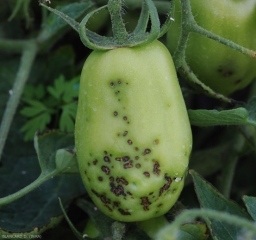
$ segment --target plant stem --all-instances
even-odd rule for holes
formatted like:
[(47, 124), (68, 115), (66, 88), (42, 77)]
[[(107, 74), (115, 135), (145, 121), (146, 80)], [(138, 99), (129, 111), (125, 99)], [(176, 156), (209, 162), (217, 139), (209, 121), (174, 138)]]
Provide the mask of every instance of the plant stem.
[(19, 69), (17, 73), (13, 87), (12, 92), (8, 101), (7, 104), (2, 120), (0, 128), (0, 160), (2, 155), (3, 150), (9, 130), (13, 119), (18, 105), (26, 82), (29, 76), (30, 71), (36, 55), (37, 51), (37, 46), (35, 41), (31, 40), (32, 41), (27, 41), (22, 53), (21, 62)]
[[(166, 1), (162, 0), (164, 1), (153, 1), (156, 7), (159, 14), (166, 14), (168, 13), (168, 9), (170, 9), (170, 5), (171, 5), (170, 1)], [(142, 4), (143, 0), (125, 0), (124, 3), (125, 3), (125, 7), (130, 10), (140, 9)], [(95, 0), (96, 4), (100, 5), (104, 5), (108, 3), (108, 0)]]
[(5, 39), (1, 39), (0, 37), (0, 50), (5, 51), (18, 53), (22, 52), (24, 48), (25, 48), (28, 43), (28, 41), (26, 40), (17, 40)]
[(48, 180), (52, 177), (58, 174), (59, 172), (56, 170), (53, 171), (53, 172), (46, 174), (42, 174), (34, 181), (25, 187), (18, 191), (12, 194), (2, 198), (0, 198), (0, 206), (2, 206), (10, 203), (22, 197), (30, 192), (41, 185), (42, 184)]

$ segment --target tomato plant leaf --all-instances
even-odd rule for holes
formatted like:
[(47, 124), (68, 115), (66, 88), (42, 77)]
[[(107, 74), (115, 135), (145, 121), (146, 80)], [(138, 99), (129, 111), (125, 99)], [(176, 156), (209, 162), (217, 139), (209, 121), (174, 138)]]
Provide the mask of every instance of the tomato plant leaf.
[(246, 106), (246, 110), (247, 109), (249, 114), (248, 119), (251, 122), (255, 125), (256, 125), (256, 96), (255, 96), (251, 98), (248, 102)]
[(37, 116), (27, 121), (27, 123), (23, 125), (23, 126), (20, 130), (22, 131), (20, 132), (25, 132), (24, 140), (26, 141), (32, 139), (37, 131), (41, 131), (45, 130), (46, 125), (50, 122), (51, 118), (50, 114), (46, 112), (43, 112)]
[[(55, 159), (56, 155), (56, 151), (60, 149), (73, 149), (74, 147), (74, 138), (73, 134), (67, 134), (62, 132), (56, 131), (50, 131), (50, 132), (42, 134), (43, 135), (37, 135), (35, 138), (35, 146), (38, 157), (39, 162), (42, 172), (45, 174), (52, 172), (56, 170), (56, 164)], [(64, 170), (62, 169), (58, 169), (62, 171)]]
[(73, 149), (68, 149), (70, 150), (64, 149), (58, 149), (56, 153), (56, 168), (61, 171), (60, 172), (64, 170), (64, 173), (79, 173), (78, 165), (77, 162), (75, 153)]
[(218, 111), (219, 110), (188, 110), (189, 118), (192, 125), (203, 127), (211, 126), (226, 125), (245, 125), (250, 124), (256, 126), (256, 121), (252, 121), (250, 118), (249, 113), (245, 108), (240, 107), (235, 109)]
[(249, 213), (252, 217), (254, 220), (255, 222), (256, 220), (256, 197), (246, 196), (245, 197), (244, 195), (243, 200)]
[(30, 100), (26, 102), (31, 106), (27, 107), (25, 107), (19, 112), (23, 115), (27, 117), (33, 117), (37, 115), (41, 114), (45, 112), (48, 112), (48, 108), (44, 104), (39, 101), (35, 100)]
[(74, 131), (75, 121), (76, 114), (77, 108), (77, 104), (73, 102), (73, 103), (68, 104), (63, 106), (62, 109), (62, 113), (60, 119), (60, 130), (63, 131), (71, 132)]
[[(190, 172), (192, 176), (197, 196), (199, 200), (201, 207), (204, 208), (212, 209), (228, 213), (229, 214), (236, 215), (242, 218), (250, 219), (249, 215), (238, 205), (234, 202), (226, 198), (222, 195), (209, 183), (200, 176), (195, 171), (191, 170)], [(206, 222), (213, 236), (220, 240), (231, 240), (239, 239), (239, 237), (242, 233), (242, 229), (236, 226), (228, 224), (224, 222), (214, 219), (208, 219)]]
[[(28, 236), (35, 233), (41, 233), (47, 229), (56, 226), (62, 218), (62, 213), (59, 206), (58, 197), (61, 197), (64, 206), (67, 206), (71, 199), (79, 195), (85, 191), (79, 175), (60, 175), (62, 176), (57, 176), (42, 184), (37, 188), (18, 200), (1, 207), (0, 209), (0, 213), (2, 221), (0, 221), (0, 233), (9, 234), (19, 233)], [(40, 169), (35, 155), (30, 157), (25, 157), (17, 159), (16, 158), (8, 157), (8, 161), (6, 161), (4, 166), (0, 170), (0, 179), (1, 183), (6, 183), (0, 185), (0, 197), (1, 197), (11, 194), (16, 191), (32, 182), (40, 173)]]
[(207, 228), (205, 224), (197, 222), (198, 223), (187, 223), (181, 226), (178, 232), (177, 236), (177, 240), (204, 240), (208, 239)]
[[(210, 175), (215, 173), (223, 167), (223, 165), (224, 159), (227, 153), (228, 155), (230, 151), (230, 147), (232, 144), (232, 142), (227, 142), (227, 143), (220, 145), (215, 146), (192, 152), (189, 165), (191, 169), (195, 170), (198, 173), (205, 177), (210, 176)], [(186, 179), (186, 184), (190, 183), (192, 179), (191, 179), (189, 175)]]
[[(44, 26), (44, 30), (42, 33), (41, 37), (47, 39), (51, 37), (61, 31), (64, 27), (68, 26), (68, 24), (58, 16), (53, 13), (50, 13), (48, 18)], [(92, 2), (90, 1), (85, 1), (87, 2), (79, 3), (71, 3), (71, 4), (59, 7), (56, 7), (56, 9), (71, 18), (76, 19), (80, 17), (92, 6)]]

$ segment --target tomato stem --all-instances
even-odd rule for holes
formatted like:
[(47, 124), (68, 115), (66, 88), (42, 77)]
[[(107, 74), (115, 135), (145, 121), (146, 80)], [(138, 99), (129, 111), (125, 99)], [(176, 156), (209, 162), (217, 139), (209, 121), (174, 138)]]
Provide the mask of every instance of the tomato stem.
[(128, 38), (128, 34), (126, 30), (124, 22), (122, 16), (123, 11), (124, 11), (122, 7), (122, 0), (109, 0), (108, 5), (108, 9), (109, 11), (112, 24), (112, 29), (114, 38), (119, 46), (121, 44)]

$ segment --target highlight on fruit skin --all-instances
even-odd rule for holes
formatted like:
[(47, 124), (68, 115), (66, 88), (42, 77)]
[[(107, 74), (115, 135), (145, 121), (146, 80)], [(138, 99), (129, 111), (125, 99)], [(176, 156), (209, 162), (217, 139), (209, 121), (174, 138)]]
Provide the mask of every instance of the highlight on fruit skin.
[(87, 191), (97, 207), (108, 216), (114, 219), (127, 222), (140, 221), (163, 215), (175, 204), (183, 188), (185, 178), (187, 171), (192, 144), (192, 134), (186, 108), (177, 78), (176, 73), (170, 53), (163, 44), (158, 41), (141, 47), (127, 48), (119, 48), (108, 51), (94, 51), (87, 59), (84, 65), (81, 77), (78, 108), (75, 131), (76, 151), (81, 175)]

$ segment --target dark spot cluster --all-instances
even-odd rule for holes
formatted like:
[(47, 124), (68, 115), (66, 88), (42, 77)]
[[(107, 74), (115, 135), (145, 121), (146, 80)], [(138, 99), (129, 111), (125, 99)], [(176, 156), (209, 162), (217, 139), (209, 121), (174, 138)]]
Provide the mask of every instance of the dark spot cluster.
[(145, 197), (141, 197), (141, 205), (142, 205), (144, 210), (147, 211), (149, 210), (149, 205), (150, 207), (151, 203), (148, 198), (149, 197), (143, 196)]
[(110, 163), (110, 158), (108, 156), (104, 156), (104, 158), (103, 158), (105, 162)]
[(92, 190), (92, 194), (93, 193), (99, 198), (100, 198), (101, 201), (105, 204), (110, 204), (111, 202), (111, 200), (107, 198), (105, 194), (100, 194), (96, 191), (92, 189), (91, 192)]
[(167, 182), (167, 183), (163, 185), (164, 186), (160, 188), (159, 195), (160, 197), (163, 193), (163, 192), (169, 189), (172, 182), (172, 181), (171, 177), (166, 174), (165, 175), (165, 179)]
[(149, 148), (146, 148), (143, 153), (142, 155), (146, 155), (152, 152), (151, 151)]
[(126, 196), (126, 192), (125, 194), (123, 186), (119, 185), (115, 186), (115, 185), (112, 181), (110, 184), (111, 189), (110, 189), (112, 193), (113, 193), (117, 196), (123, 195), (121, 196)]
[(116, 179), (117, 183), (121, 183), (127, 186), (129, 184), (127, 180), (123, 177), (120, 177), (119, 179), (119, 177)]
[(159, 162), (155, 161), (153, 169), (153, 173), (157, 175), (159, 175), (161, 171), (160, 170), (159, 168), (160, 166)]
[(131, 213), (120, 208), (117, 210), (123, 215), (131, 215)]
[(110, 169), (106, 166), (102, 166), (101, 169), (106, 175), (109, 175), (110, 173)]
[(124, 169), (132, 168), (133, 166), (133, 161), (131, 160), (127, 163), (126, 163), (123, 165)]
[(224, 77), (230, 77), (234, 75), (234, 71), (230, 69), (224, 69), (224, 68), (220, 66), (218, 69), (218, 72)]
[(150, 173), (149, 172), (145, 172), (143, 173), (148, 179), (150, 177)]

